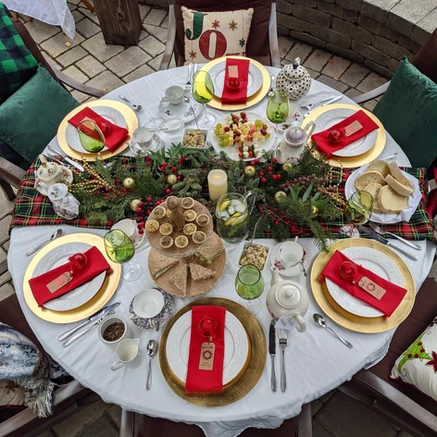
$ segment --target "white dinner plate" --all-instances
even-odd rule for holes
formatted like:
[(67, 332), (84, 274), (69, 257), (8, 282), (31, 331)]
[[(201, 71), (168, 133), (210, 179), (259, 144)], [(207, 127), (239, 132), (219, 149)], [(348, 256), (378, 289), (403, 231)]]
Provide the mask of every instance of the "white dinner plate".
[[(223, 377), (223, 385), (227, 384), (237, 377), (244, 367), (248, 358), (249, 348), (249, 344), (247, 334), (241, 322), (230, 312), (226, 310), (225, 325), (225, 347)], [(167, 360), (172, 371), (181, 382), (185, 383), (187, 375), (189, 351), (191, 334), (191, 327), (192, 311), (190, 310), (178, 319), (171, 329), (167, 339), (166, 350)]]
[[(214, 86), (214, 95), (220, 99), (222, 96), (224, 85), (225, 71), (226, 61), (222, 61), (211, 68), (208, 72), (213, 82)], [(262, 73), (257, 66), (251, 63), (249, 65), (248, 81), (247, 90), (247, 98), (249, 98), (255, 94), (261, 87), (263, 83), (263, 78)]]
[[(390, 258), (376, 249), (365, 247), (351, 247), (340, 251), (357, 264), (361, 265), (365, 268), (372, 271), (379, 276), (403, 288), (404, 284), (401, 271)], [(326, 285), (328, 290), (335, 302), (348, 312), (358, 316), (368, 318), (384, 316), (382, 312), (369, 305), (361, 300), (356, 298), (327, 278), (326, 279)]]
[[(402, 170), (403, 175), (409, 179), (414, 189), (413, 194), (408, 199), (408, 208), (399, 213), (377, 213), (373, 212), (370, 218), (371, 221), (382, 224), (390, 224), (397, 223), (402, 221), (409, 222), (409, 221), (416, 210), (420, 202), (422, 196), (417, 178), (403, 171)], [(348, 200), (356, 190), (355, 187), (355, 181), (358, 176), (366, 171), (369, 164), (365, 164), (359, 169), (353, 172), (347, 179), (345, 185), (345, 196)]]
[[(116, 109), (102, 105), (103, 106), (94, 106), (92, 110), (112, 123), (123, 128), (126, 128), (126, 121), (122, 113)], [(80, 153), (85, 154), (89, 153), (82, 146), (80, 142), (78, 133), (75, 127), (68, 123), (65, 134), (68, 145), (75, 150)], [(106, 146), (103, 150), (107, 150)]]
[[(217, 121), (213, 128), (210, 129), (208, 135), (208, 141), (214, 148), (218, 153), (223, 152), (227, 154), (231, 159), (235, 160), (239, 160), (239, 152), (237, 146), (238, 145), (234, 145), (225, 147), (219, 147), (219, 137), (216, 136), (214, 132), (216, 125), (220, 123), (224, 125), (230, 124), (229, 123), (230, 114)], [(256, 144), (260, 145), (260, 149), (266, 152), (270, 150), (273, 146), (275, 142), (275, 129), (271, 122), (264, 117), (256, 113), (252, 112), (246, 112), (248, 122), (253, 122), (258, 119), (269, 126), (267, 130), (270, 134), (270, 138), (267, 140)], [(251, 161), (256, 158), (248, 158), (243, 161)], [(235, 115), (245, 111), (234, 111)]]
[[(316, 127), (313, 133), (317, 133), (326, 130), (357, 112), (354, 110), (346, 108), (333, 108), (335, 109), (328, 110), (322, 113), (315, 121)], [(372, 148), (376, 141), (378, 133), (377, 129), (363, 137), (343, 148), (332, 153), (334, 156), (345, 157), (352, 157), (360, 155), (366, 152)]]
[[(45, 308), (56, 311), (66, 311), (77, 308), (83, 305), (95, 296), (100, 289), (106, 277), (106, 272), (102, 272), (92, 280), (57, 298), (50, 301), (43, 305)], [(67, 263), (69, 257), (77, 253), (82, 253), (93, 247), (85, 243), (76, 242), (74, 243), (69, 243), (56, 247), (48, 253), (39, 261), (34, 270), (33, 277), (38, 276), (63, 264)]]

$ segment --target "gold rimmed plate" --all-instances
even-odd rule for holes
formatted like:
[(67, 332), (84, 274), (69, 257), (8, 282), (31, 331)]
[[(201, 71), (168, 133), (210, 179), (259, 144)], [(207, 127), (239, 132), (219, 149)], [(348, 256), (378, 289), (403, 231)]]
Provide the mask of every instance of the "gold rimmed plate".
[(68, 120), (72, 118), (76, 114), (86, 107), (94, 108), (99, 107), (103, 107), (111, 108), (119, 112), (124, 118), (129, 135), (125, 142), (113, 151), (106, 149), (103, 150), (100, 155), (102, 159), (107, 159), (117, 155), (124, 151), (128, 146), (130, 138), (138, 126), (138, 120), (134, 111), (126, 105), (120, 102), (111, 100), (96, 100), (96, 101), (85, 103), (71, 111), (62, 121), (58, 128), (57, 134), (57, 138), (60, 148), (69, 156), (77, 160), (94, 161), (98, 158), (98, 154), (94, 153), (89, 153), (84, 150), (80, 152), (69, 145), (67, 139)]
[[(195, 301), (187, 305), (177, 312), (170, 320), (163, 332), (160, 343), (159, 354), (159, 361), (162, 374), (167, 383), (174, 392), (183, 399), (190, 403), (204, 407), (219, 407), (231, 404), (242, 398), (252, 390), (262, 375), (266, 360), (267, 351), (267, 347), (263, 329), (253, 314), (245, 308), (232, 300), (221, 298), (204, 298)], [(246, 332), (249, 339), (250, 347), (249, 357), (247, 366), (240, 376), (234, 382), (227, 385), (222, 393), (216, 393), (188, 394), (185, 390), (185, 384), (180, 381), (172, 371), (168, 362), (166, 353), (168, 336), (170, 331), (180, 317), (190, 310), (193, 305), (210, 305), (223, 306), (236, 317), (242, 324)]]
[[(26, 303), (35, 315), (44, 320), (55, 323), (70, 323), (79, 321), (88, 317), (99, 311), (111, 298), (116, 291), (121, 277), (121, 265), (110, 260), (105, 251), (103, 238), (97, 235), (85, 233), (76, 233), (61, 237), (51, 242), (37, 253), (29, 264), (23, 279), (23, 293)], [(111, 267), (112, 272), (107, 275), (99, 291), (88, 301), (80, 307), (66, 311), (55, 311), (43, 307), (39, 307), (33, 295), (29, 285), (29, 281), (34, 275), (35, 268), (43, 257), (55, 248), (59, 247), (67, 243), (73, 242), (82, 242), (98, 248), (105, 257)]]
[(365, 109), (355, 105), (347, 104), (332, 104), (313, 110), (304, 120), (302, 126), (303, 128), (311, 121), (317, 124), (317, 118), (326, 112), (339, 109), (348, 109), (356, 111), (363, 110), (378, 126), (375, 144), (366, 152), (357, 156), (345, 157), (336, 156), (328, 160), (329, 164), (334, 167), (356, 168), (373, 161), (381, 154), (384, 149), (386, 142), (386, 132), (380, 120), (373, 114)]
[[(392, 250), (386, 246), (373, 240), (353, 238), (346, 239), (337, 241), (329, 246), (329, 252), (321, 252), (314, 261), (311, 271), (311, 288), (315, 299), (325, 314), (335, 322), (344, 327), (353, 331), (370, 334), (384, 332), (396, 327), (407, 318), (413, 307), (415, 299), (415, 284), (411, 273), (408, 267), (402, 259)], [(401, 273), (403, 282), (403, 287), (408, 291), (399, 306), (390, 317), (383, 316), (370, 318), (362, 317), (350, 313), (340, 306), (332, 297), (328, 290), (324, 281), (320, 282), (319, 280), (321, 273), (331, 257), (337, 249), (340, 251), (347, 248), (360, 246), (374, 249), (385, 255), (393, 261)]]
[[(259, 103), (266, 95), (270, 89), (271, 79), (267, 69), (260, 63), (252, 59), (241, 56), (228, 56), (234, 59), (245, 59), (250, 61), (250, 64), (257, 68), (262, 73), (262, 84), (256, 93), (246, 99), (246, 103), (230, 104), (223, 104), (220, 98), (216, 96), (208, 103), (210, 107), (225, 111), (234, 111), (246, 109)], [(226, 57), (222, 57), (211, 61), (202, 67), (202, 70), (208, 71), (217, 65), (226, 61)]]

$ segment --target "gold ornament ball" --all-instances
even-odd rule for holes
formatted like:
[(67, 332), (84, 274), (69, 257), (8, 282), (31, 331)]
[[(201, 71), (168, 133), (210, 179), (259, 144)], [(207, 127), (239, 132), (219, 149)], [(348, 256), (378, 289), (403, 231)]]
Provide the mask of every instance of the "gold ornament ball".
[(282, 167), (283, 170), (286, 171), (290, 170), (292, 168), (292, 164), (289, 162), (285, 162)]
[(137, 212), (138, 206), (141, 201), (140, 199), (133, 199), (130, 204), (130, 208), (133, 212)]
[(171, 185), (175, 184), (177, 181), (177, 176), (173, 174), (172, 174), (167, 177), (167, 183)]
[(256, 173), (256, 170), (254, 166), (247, 165), (244, 170), (244, 174), (249, 177), (254, 177)]
[(314, 218), (318, 216), (319, 210), (316, 206), (312, 205), (311, 210), (312, 208), (312, 217)]
[(279, 191), (275, 193), (274, 198), (274, 199), (276, 203), (281, 203), (286, 197), (287, 199), (287, 194), (283, 191)]
[(129, 189), (134, 188), (135, 184), (134, 178), (128, 177), (124, 179), (122, 183), (124, 188)]

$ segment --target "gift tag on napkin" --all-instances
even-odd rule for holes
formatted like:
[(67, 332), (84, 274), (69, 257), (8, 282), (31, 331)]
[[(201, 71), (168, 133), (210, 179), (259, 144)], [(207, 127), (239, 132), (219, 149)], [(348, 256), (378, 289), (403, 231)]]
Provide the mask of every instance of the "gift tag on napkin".
[(275, 325), (276, 330), (277, 329), (283, 329), (287, 330), (291, 332), (292, 331), (297, 328), (296, 327), (295, 322), (293, 317), (285, 316), (281, 316), (277, 321)]

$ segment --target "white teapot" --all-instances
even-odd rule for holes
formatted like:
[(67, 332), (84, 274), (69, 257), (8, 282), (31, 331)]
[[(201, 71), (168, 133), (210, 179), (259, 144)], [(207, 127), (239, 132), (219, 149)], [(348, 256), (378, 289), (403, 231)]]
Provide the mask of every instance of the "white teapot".
[(311, 77), (307, 70), (302, 66), (300, 64), (300, 59), (298, 56), (293, 63), (285, 66), (283, 68), (278, 75), (276, 79), (276, 88), (285, 91), (289, 97), (290, 100), (297, 100), (306, 95), (309, 90), (311, 83)]
[(303, 316), (305, 315), (309, 307), (309, 299), (307, 291), (301, 285), (294, 281), (288, 280), (284, 280), (280, 277), (278, 269), (274, 266), (271, 266), (272, 278), (269, 290), (267, 296), (267, 306), (269, 311), (276, 320), (283, 316), (290, 317), (294, 319), (296, 327), (299, 332), (304, 332), (306, 329), (306, 323)]
[(43, 183), (47, 186), (50, 186), (56, 183), (61, 182), (62, 177), (61, 174), (61, 166), (54, 162), (48, 162), (44, 155), (38, 155), (41, 162), (41, 166), (37, 169), (37, 178)]

